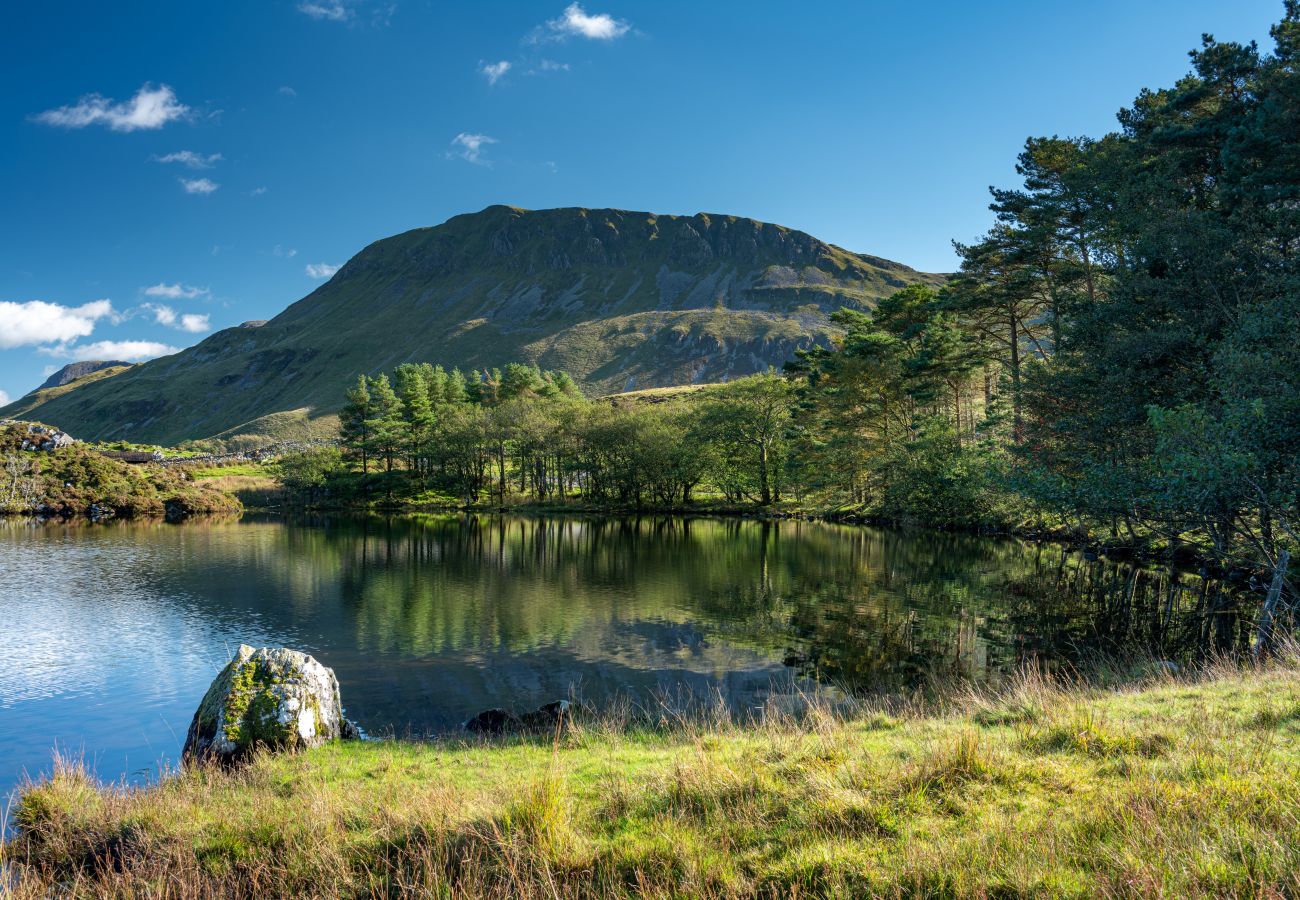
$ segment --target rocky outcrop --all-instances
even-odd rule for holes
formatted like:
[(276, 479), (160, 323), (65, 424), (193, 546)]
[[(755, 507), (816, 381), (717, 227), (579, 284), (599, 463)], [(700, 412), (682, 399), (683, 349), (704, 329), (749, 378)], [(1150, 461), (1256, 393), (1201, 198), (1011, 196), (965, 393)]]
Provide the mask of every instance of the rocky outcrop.
[(36, 389), (40, 390), (64, 386), (79, 378), (107, 368), (129, 366), (129, 362), (115, 361), (80, 361), (66, 365), (53, 374)]
[(187, 761), (209, 759), (227, 762), (236, 761), (255, 749), (294, 750), (315, 747), (332, 740), (360, 736), (356, 728), (343, 717), (338, 683), (333, 671), (305, 653), (282, 648), (255, 649), (242, 644), (228, 665), (215, 678), (196, 711), (186, 739), (183, 755)]
[[(20, 450), (48, 452), (65, 448), (77, 443), (76, 439), (61, 430), (34, 423), (27, 426), (26, 434), (21, 443)], [(14, 424), (12, 420), (4, 420), (1, 424), (7, 425)]]
[(518, 715), (501, 708), (489, 709), (479, 713), (464, 723), (464, 728), (473, 733), (494, 735), (529, 732), (551, 732), (566, 727), (571, 722), (572, 706), (568, 700), (559, 700), (544, 705), (533, 711)]

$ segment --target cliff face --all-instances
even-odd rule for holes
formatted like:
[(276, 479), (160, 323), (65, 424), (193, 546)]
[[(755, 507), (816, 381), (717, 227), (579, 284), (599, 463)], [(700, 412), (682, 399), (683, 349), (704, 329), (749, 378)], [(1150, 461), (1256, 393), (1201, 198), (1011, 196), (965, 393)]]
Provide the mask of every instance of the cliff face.
[(123, 367), (131, 364), (121, 361), (81, 361), (68, 364), (53, 374), (37, 388), (37, 391), (52, 388), (61, 387), (87, 375), (112, 367)]
[(939, 280), (897, 263), (847, 252), (804, 233), (750, 219), (704, 214), (684, 218), (618, 210), (565, 209), (534, 211), (498, 206), (375, 242), (353, 257), (331, 280), (260, 327), (227, 329), (184, 351), (52, 399), (28, 413), (89, 438), (123, 438), (166, 443), (250, 429), (253, 421), (294, 411), (302, 422), (337, 411), (346, 385), (360, 372), (374, 373), (410, 360), (481, 369), (519, 360), (569, 372), (591, 393), (723, 380), (782, 365), (798, 349), (836, 336), (827, 314), (842, 306), (866, 308), (906, 284)]

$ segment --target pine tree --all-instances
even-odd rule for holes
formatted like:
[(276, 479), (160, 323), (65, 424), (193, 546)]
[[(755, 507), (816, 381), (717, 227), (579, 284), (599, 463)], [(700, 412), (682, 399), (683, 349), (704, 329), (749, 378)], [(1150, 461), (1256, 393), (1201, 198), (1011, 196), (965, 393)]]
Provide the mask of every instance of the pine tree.
[(384, 459), (386, 476), (386, 493), (391, 499), (392, 489), (391, 477), (394, 460), (402, 447), (404, 428), (401, 413), (401, 404), (392, 388), (387, 375), (383, 374), (369, 380), (368, 387), (371, 400), (371, 416), (366, 420), (371, 454)]
[(422, 477), (426, 473), (429, 441), (436, 422), (425, 369), (432, 373), (433, 367), (404, 365), (397, 369), (397, 393), (401, 406), (402, 421), (404, 428), (403, 443), (409, 460), (412, 473)]
[(356, 384), (346, 392), (346, 402), (340, 413), (340, 435), (342, 443), (350, 455), (358, 456), (362, 460), (363, 475), (368, 474), (370, 439), (368, 422), (372, 414), (372, 402), (366, 377), (359, 374)]
[(458, 368), (453, 368), (446, 380), (444, 387), (443, 399), (446, 404), (454, 406), (469, 403), (479, 403), (478, 398), (471, 396), (468, 382), (463, 372)]

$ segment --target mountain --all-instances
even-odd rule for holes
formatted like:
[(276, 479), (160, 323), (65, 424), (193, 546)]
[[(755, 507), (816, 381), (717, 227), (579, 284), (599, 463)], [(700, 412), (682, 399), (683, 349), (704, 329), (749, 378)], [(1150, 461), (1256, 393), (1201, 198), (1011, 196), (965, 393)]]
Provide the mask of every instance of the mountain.
[(107, 368), (128, 366), (129, 363), (121, 361), (81, 361), (68, 364), (54, 373), (43, 383), (38, 387), (36, 391), (64, 386), (82, 377)]
[[(130, 368), (132, 364), (124, 362), (86, 363), (72, 363), (56, 372), (39, 387), (0, 410), (0, 418), (29, 418), (28, 413), (32, 410), (45, 407), (47, 403), (74, 390), (85, 386), (93, 382), (119, 374)], [(82, 365), (94, 367), (80, 374), (75, 374)]]
[(170, 444), (193, 438), (318, 433), (331, 425), (346, 386), (360, 373), (387, 371), (406, 361), (425, 361), (481, 369), (519, 360), (570, 372), (590, 394), (723, 380), (782, 365), (799, 348), (828, 341), (838, 332), (827, 315), (839, 306), (870, 308), (879, 299), (908, 284), (942, 280), (888, 260), (849, 252), (792, 229), (733, 216), (703, 214), (687, 217), (617, 210), (560, 209), (536, 211), (494, 206), (372, 243), (347, 262), (330, 280), (271, 320), (219, 331), (191, 348), (85, 384), (23, 409), (26, 417), (54, 423), (80, 437)]

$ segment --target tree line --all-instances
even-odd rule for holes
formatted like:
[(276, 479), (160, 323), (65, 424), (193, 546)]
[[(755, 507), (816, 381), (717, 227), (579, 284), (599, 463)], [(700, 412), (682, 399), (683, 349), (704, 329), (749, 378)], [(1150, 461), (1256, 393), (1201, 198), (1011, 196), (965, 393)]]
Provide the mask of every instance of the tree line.
[(701, 489), (730, 505), (780, 503), (787, 484), (788, 431), (793, 389), (787, 379), (771, 373), (712, 388), (697, 402), (586, 399), (570, 376), (515, 362), (499, 370), (465, 373), (425, 363), (400, 365), (392, 375), (358, 376), (340, 414), (341, 449), (295, 456), (284, 470), (288, 485), (301, 493), (341, 486), (345, 474), (356, 476), (350, 490), (365, 495), (407, 499), (433, 491), (469, 504), (522, 498), (535, 502), (580, 501), (597, 506), (679, 508), (691, 505)]

